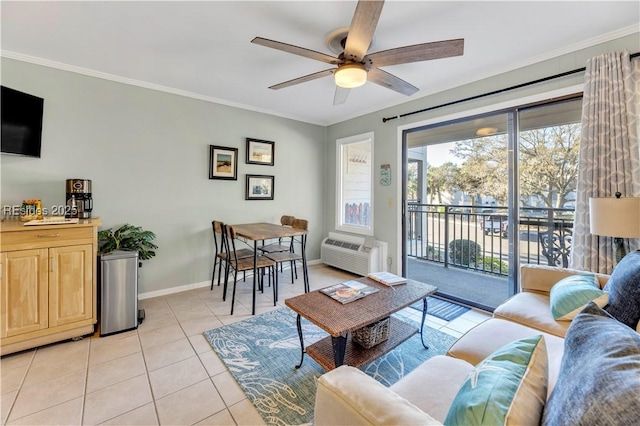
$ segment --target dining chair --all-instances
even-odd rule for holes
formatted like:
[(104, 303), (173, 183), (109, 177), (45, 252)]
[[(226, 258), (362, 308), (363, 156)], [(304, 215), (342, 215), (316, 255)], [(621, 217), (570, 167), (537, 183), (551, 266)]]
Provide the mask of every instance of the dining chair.
[[(265, 256), (282, 266), (283, 264), (288, 262), (290, 264), (291, 274), (291, 282), (294, 283), (294, 273), (297, 280), (297, 273), (296, 262), (301, 262), (303, 266), (303, 273), (305, 293), (309, 291), (308, 274), (304, 257), (306, 254), (306, 246), (307, 234), (299, 235), (300, 252), (295, 252), (294, 247), (295, 237), (291, 237), (290, 245), (291, 249), (290, 251), (275, 252), (271, 253), (266, 253)], [(295, 219), (292, 223), (292, 228), (308, 231), (308, 221), (301, 219)]]
[[(211, 280), (211, 285), (210, 289), (213, 290), (216, 267), (218, 267), (218, 285), (219, 287), (222, 275), (222, 266), (225, 262), (225, 277), (226, 275), (226, 264), (228, 256), (228, 250), (225, 244), (225, 240), (223, 233), (224, 224), (220, 221), (212, 221), (212, 225), (214, 244), (214, 262)], [(236, 254), (238, 258), (242, 258), (253, 257), (253, 250), (244, 248), (239, 250)]]
[[(292, 246), (290, 245), (283, 244), (282, 238), (279, 238), (277, 242), (276, 242), (258, 247), (258, 249), (264, 253), (272, 253), (281, 252), (292, 251)], [(287, 215), (282, 215), (280, 221), (282, 226), (286, 226), (291, 227), (296, 217)]]
[[(232, 225), (224, 225), (223, 228), (226, 247), (229, 247), (229, 256), (227, 262), (227, 268), (225, 272), (225, 280), (223, 292), (223, 300), (225, 300), (228, 280), (229, 268), (234, 270), (231, 310), (230, 314), (233, 316), (237, 283), (237, 275), (238, 271), (245, 272), (249, 270), (254, 271), (254, 261), (256, 262), (255, 266), (258, 271), (268, 270), (269, 280), (271, 286), (271, 278), (273, 275), (273, 285), (272, 285), (274, 301), (274, 306), (276, 306), (277, 298), (276, 299), (278, 282), (277, 279), (276, 262), (262, 255), (258, 255), (244, 258), (237, 257), (235, 243), (237, 239), (237, 233)], [(258, 288), (264, 292), (263, 277), (262, 273), (257, 275), (260, 281)], [(255, 293), (256, 289), (254, 284), (253, 292)]]

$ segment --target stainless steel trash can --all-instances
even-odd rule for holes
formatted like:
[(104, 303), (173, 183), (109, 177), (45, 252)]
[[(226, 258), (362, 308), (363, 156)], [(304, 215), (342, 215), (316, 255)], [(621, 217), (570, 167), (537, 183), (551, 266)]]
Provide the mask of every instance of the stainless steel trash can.
[(138, 311), (138, 252), (124, 251), (116, 251), (99, 256), (100, 302), (100, 335), (103, 336), (137, 328), (139, 323), (140, 315)]

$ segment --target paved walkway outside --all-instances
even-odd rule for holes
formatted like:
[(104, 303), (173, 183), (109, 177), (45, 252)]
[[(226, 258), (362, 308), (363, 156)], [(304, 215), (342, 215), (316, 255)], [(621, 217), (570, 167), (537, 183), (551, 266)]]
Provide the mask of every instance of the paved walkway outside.
[(471, 271), (451, 266), (445, 268), (443, 264), (409, 257), (407, 267), (407, 274), (409, 278), (437, 286), (439, 294), (452, 296), (461, 299), (467, 299), (477, 304), (492, 308), (496, 307), (509, 297), (508, 292), (508, 283), (506, 277)]

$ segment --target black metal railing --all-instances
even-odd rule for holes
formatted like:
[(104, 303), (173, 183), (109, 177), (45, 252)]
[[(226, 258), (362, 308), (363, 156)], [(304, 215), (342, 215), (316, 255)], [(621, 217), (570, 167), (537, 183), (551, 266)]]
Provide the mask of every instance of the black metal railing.
[[(408, 202), (408, 231), (407, 252), (408, 256), (442, 263), (446, 266), (453, 265), (499, 275), (508, 275), (508, 264), (509, 252), (508, 237), (510, 232), (506, 206), (479, 206), (432, 204), (424, 204)], [(520, 208), (516, 241), (519, 245), (520, 262), (567, 267), (573, 227), (573, 209), (539, 208)]]

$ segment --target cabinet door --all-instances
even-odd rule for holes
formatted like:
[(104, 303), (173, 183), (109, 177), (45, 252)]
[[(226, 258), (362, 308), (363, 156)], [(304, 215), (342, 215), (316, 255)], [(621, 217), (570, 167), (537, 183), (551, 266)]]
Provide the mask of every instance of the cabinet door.
[(2, 325), (0, 329), (0, 337), (4, 338), (48, 328), (48, 249), (35, 249), (6, 252), (0, 253), (2, 281), (1, 290), (1, 315)]
[(51, 270), (49, 276), (49, 327), (59, 326), (87, 319), (91, 319), (93, 315), (93, 290), (92, 281), (93, 277), (92, 270), (93, 252), (91, 244), (53, 248), (48, 249), (51, 265)]

